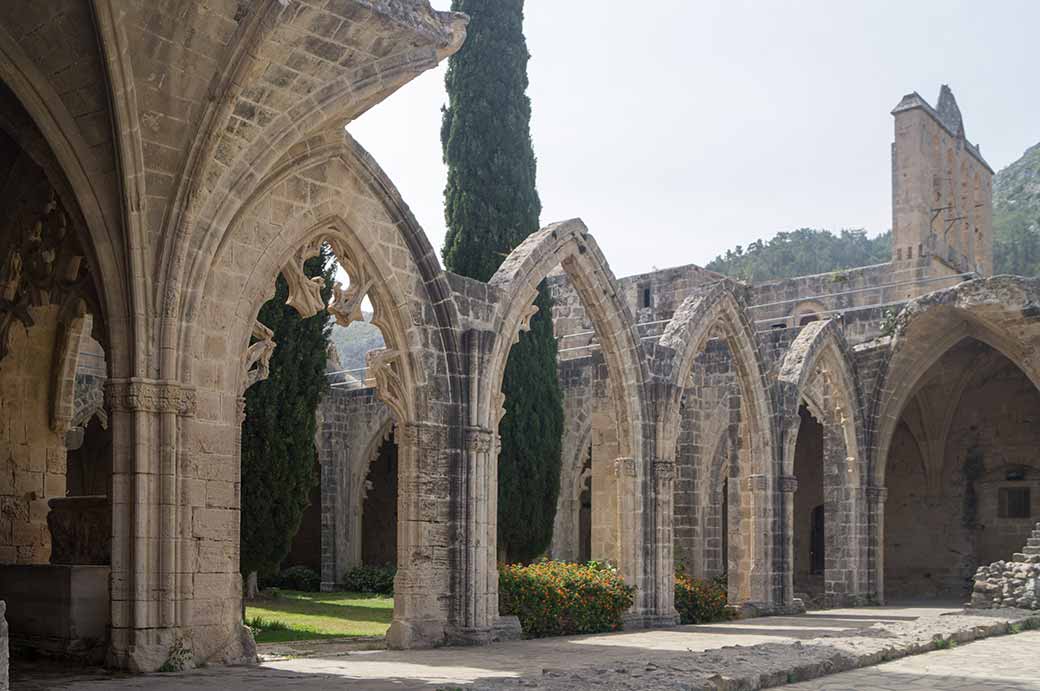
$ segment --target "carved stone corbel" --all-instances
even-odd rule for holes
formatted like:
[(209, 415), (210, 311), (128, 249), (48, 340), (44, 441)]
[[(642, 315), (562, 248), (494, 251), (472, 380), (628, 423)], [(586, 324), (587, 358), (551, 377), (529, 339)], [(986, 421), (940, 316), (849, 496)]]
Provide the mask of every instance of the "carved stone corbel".
[(521, 317), (519, 327), (513, 338), (512, 343), (514, 345), (518, 343), (522, 332), (526, 332), (530, 331), (531, 325), (531, 320), (535, 314), (539, 311), (539, 307), (533, 303), (526, 308)]
[(318, 255), (320, 248), (320, 242), (305, 246), (294, 255), (283, 267), (281, 272), (288, 285), (288, 297), (286, 304), (295, 309), (303, 319), (314, 315), (326, 307), (320, 292), (325, 286), (323, 277), (308, 278), (303, 271), (303, 265), (309, 259)]
[(616, 477), (636, 477), (636, 471), (635, 462), (633, 458), (626, 457), (616, 458), (614, 465), (614, 469)]
[(243, 365), (245, 389), (260, 381), (266, 380), (270, 373), (270, 361), (277, 343), (273, 340), (273, 331), (257, 319), (253, 325), (252, 337), (256, 340), (248, 348), (245, 355)]
[(407, 403), (409, 395), (405, 379), (403, 357), (402, 353), (397, 350), (383, 348), (369, 351), (366, 356), (366, 364), (368, 371), (376, 379), (376, 391), (379, 398), (390, 407), (399, 423), (409, 420)]

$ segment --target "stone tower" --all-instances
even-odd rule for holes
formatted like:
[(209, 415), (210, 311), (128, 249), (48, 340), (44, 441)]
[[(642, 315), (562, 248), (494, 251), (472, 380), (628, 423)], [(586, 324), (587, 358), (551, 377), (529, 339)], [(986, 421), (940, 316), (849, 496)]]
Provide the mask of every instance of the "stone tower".
[(951, 89), (943, 84), (935, 109), (916, 92), (905, 95), (893, 111), (895, 132), (892, 148), (893, 237), (892, 260), (898, 270), (912, 271), (919, 277), (970, 272), (974, 271), (984, 276), (992, 275), (992, 169), (982, 157), (979, 147), (967, 140), (961, 114)]

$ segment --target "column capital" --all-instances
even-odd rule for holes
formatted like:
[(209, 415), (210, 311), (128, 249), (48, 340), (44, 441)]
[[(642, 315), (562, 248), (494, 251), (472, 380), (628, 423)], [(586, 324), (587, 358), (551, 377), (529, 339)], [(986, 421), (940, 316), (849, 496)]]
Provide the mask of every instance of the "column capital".
[(489, 453), (494, 448), (496, 433), (490, 429), (478, 427), (467, 427), (464, 432), (464, 448), (468, 451), (476, 453)]
[(792, 476), (781, 476), (777, 478), (778, 490), (783, 493), (793, 493), (797, 491), (798, 485), (798, 481), (796, 477)]
[(658, 459), (653, 462), (652, 468), (655, 479), (663, 481), (671, 481), (675, 478), (676, 465), (674, 461), (663, 459)]
[(158, 413), (174, 413), (181, 416), (194, 416), (196, 411), (196, 388), (175, 381), (138, 378), (129, 379), (110, 379), (106, 384), (106, 395), (110, 408), (115, 412), (133, 412), (140, 411)]

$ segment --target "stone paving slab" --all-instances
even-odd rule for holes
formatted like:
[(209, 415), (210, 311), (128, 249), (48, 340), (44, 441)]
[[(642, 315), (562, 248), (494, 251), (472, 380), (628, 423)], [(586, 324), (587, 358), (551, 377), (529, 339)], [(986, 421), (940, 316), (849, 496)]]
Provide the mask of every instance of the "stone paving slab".
[(940, 608), (860, 608), (819, 612), (789, 617), (770, 617), (709, 625), (503, 643), (480, 648), (447, 648), (423, 651), (360, 651), (350, 646), (322, 645), (310, 656), (273, 660), (252, 668), (209, 668), (181, 674), (96, 679), (51, 679), (13, 686), (28, 691), (47, 689), (74, 689), (78, 691), (145, 688), (161, 690), (250, 689), (258, 688), (399, 690), (456, 687), (499, 690), (520, 688), (559, 689), (755, 689), (818, 677), (934, 649), (936, 637), (964, 641), (1009, 632), (1009, 622), (1040, 621), (1040, 616), (1019, 610), (993, 610), (971, 615)]
[(793, 691), (982, 691), (1040, 691), (1040, 631), (1029, 631), (1015, 636), (992, 638), (966, 645), (912, 657), (859, 670), (837, 674), (812, 681), (786, 685), (782, 689)]

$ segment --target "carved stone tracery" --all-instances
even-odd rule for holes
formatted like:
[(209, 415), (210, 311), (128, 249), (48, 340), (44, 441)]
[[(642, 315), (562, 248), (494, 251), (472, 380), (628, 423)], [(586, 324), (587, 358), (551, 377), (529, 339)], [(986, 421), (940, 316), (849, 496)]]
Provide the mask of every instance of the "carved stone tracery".
[(243, 366), (245, 377), (245, 388), (247, 389), (256, 383), (267, 379), (270, 373), (270, 361), (276, 346), (273, 336), (273, 331), (256, 319), (251, 336), (256, 339), (248, 348), (244, 360)]

